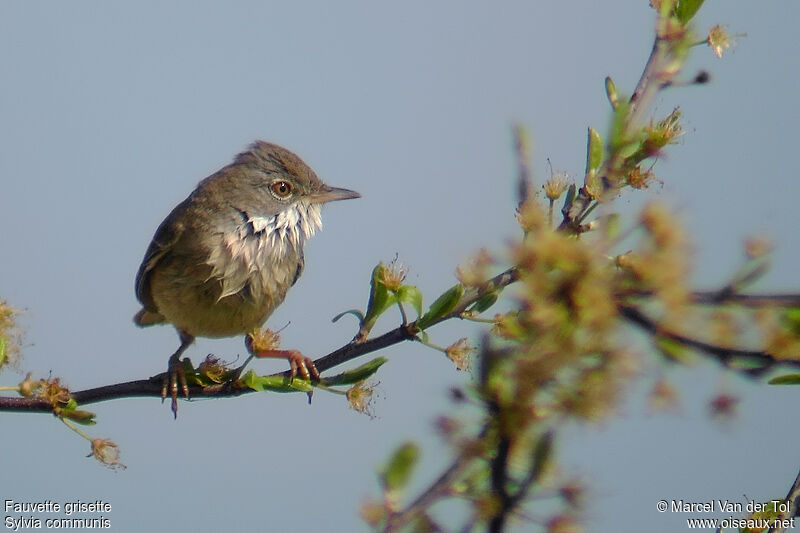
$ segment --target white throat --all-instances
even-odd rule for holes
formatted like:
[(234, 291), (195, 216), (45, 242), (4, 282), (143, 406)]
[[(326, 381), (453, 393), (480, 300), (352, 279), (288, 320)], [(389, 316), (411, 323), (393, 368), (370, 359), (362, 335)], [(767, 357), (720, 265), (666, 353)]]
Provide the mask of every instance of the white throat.
[(250, 216), (245, 224), (240, 230), (240, 238), (255, 237), (260, 240), (266, 238), (266, 243), (278, 257), (282, 257), (290, 246), (296, 250), (300, 248), (306, 240), (313, 236), (315, 232), (321, 228), (321, 205), (316, 203), (310, 204), (297, 203), (273, 216)]
[(296, 274), (298, 257), (302, 258), (302, 248), (305, 241), (321, 228), (321, 205), (298, 203), (273, 216), (252, 216), (242, 211), (242, 222), (234, 233), (222, 235), (219, 244), (212, 249), (207, 262), (213, 268), (209, 278), (216, 278), (222, 281), (222, 289), (218, 299), (240, 292), (247, 284), (254, 293), (272, 293), (282, 286), (284, 291), (290, 286)]

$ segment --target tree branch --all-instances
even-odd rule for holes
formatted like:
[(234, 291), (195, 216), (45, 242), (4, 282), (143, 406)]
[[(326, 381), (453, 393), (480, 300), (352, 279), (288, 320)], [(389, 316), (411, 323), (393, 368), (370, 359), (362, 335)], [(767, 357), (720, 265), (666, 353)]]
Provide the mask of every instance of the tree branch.
[[(621, 304), (618, 308), (623, 317), (647, 332), (660, 335), (713, 356), (726, 366), (735, 358), (742, 358), (760, 363), (762, 367), (743, 370), (752, 376), (759, 376), (779, 364), (800, 367), (800, 361), (776, 359), (768, 352), (722, 347), (707, 343), (665, 330), (635, 307)], [(402, 325), (379, 336), (359, 343), (349, 343), (314, 361), (315, 366), (321, 373), (362, 356), (408, 340), (415, 340), (419, 329), (415, 321), (406, 325)], [(74, 392), (70, 395), (81, 405), (129, 397), (160, 397), (164, 374), (159, 374), (150, 378), (118, 383)], [(693, 301), (699, 304), (716, 305), (732, 303), (750, 307), (773, 305), (784, 307), (800, 307), (800, 294), (734, 294), (724, 291), (697, 291), (693, 293)], [(460, 318), (465, 311), (482, 297), (516, 282), (520, 276), (520, 270), (513, 266), (479, 286), (467, 288), (458, 303), (449, 313), (430, 322), (428, 328), (453, 318)], [(217, 398), (234, 397), (256, 391), (233, 383), (225, 383), (205, 386), (190, 385), (190, 396), (198, 398)], [(52, 412), (53, 408), (49, 402), (40, 398), (8, 397), (0, 396), (0, 411)], [(290, 376), (288, 371), (276, 375)], [(646, 297), (647, 292), (636, 295)]]
[[(388, 518), (383, 531), (387, 533), (400, 530), (426, 509), (433, 505), (438, 498), (448, 494), (454, 481), (466, 468), (470, 463), (471, 458), (465, 457), (463, 451), (439, 476), (438, 478), (402, 510), (391, 514)], [(482, 440), (488, 432), (489, 427), (486, 423), (478, 434), (477, 439)]]
[(724, 366), (730, 368), (731, 363), (735, 360), (746, 360), (761, 365), (754, 368), (733, 368), (752, 377), (757, 377), (780, 365), (800, 367), (800, 360), (784, 359), (778, 359), (768, 352), (760, 350), (750, 350), (721, 346), (702, 341), (667, 330), (650, 318), (637, 308), (633, 306), (620, 304), (617, 308), (620, 314), (630, 322), (651, 335), (664, 337), (714, 357)]
[[(362, 356), (405, 341), (416, 339), (416, 334), (420, 331), (415, 322), (400, 326), (380, 336), (358, 343), (350, 343), (314, 361), (316, 367), (320, 373)], [(160, 374), (150, 378), (114, 384), (70, 393), (72, 397), (80, 405), (128, 397), (161, 397), (164, 374)], [(517, 268), (510, 268), (479, 286), (468, 288), (451, 312), (430, 322), (428, 328), (449, 319), (460, 318), (461, 314), (483, 296), (515, 282), (519, 276)], [(206, 386), (190, 385), (190, 397), (199, 398), (215, 398), (234, 397), (257, 391), (248, 387), (231, 382)], [(26, 398), (0, 396), (0, 411), (53, 412), (53, 407), (49, 402), (38, 397)], [(289, 377), (289, 371), (275, 374)]]
[(694, 303), (712, 305), (718, 305), (726, 303), (732, 303), (747, 307), (761, 307), (768, 306), (791, 307), (800, 307), (800, 294), (782, 294), (778, 293), (746, 294), (729, 292), (724, 290), (720, 291), (696, 291), (692, 293), (692, 299)]
[[(787, 514), (781, 513), (780, 519), (783, 520), (788, 519), (795, 520), (793, 519), (799, 515), (800, 508), (797, 506), (800, 505), (800, 474), (799, 472), (784, 501), (789, 504), (789, 508), (790, 512)], [(781, 533), (785, 532), (790, 528), (785, 528), (781, 526), (776, 526), (769, 529), (769, 533)]]

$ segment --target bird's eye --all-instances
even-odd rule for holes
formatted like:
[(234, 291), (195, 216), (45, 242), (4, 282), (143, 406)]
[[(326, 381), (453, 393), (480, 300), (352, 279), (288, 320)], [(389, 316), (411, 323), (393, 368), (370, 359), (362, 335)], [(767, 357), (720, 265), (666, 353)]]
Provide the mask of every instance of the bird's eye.
[(292, 185), (290, 182), (283, 180), (273, 182), (270, 186), (272, 191), (275, 196), (279, 198), (285, 198), (289, 196), (292, 192)]

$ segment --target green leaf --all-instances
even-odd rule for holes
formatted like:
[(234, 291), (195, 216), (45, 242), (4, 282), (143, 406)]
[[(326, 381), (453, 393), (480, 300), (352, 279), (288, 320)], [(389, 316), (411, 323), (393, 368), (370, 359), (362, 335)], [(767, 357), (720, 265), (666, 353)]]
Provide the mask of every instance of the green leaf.
[(571, 207), (574, 201), (576, 194), (577, 189), (575, 184), (571, 184), (567, 191), (564, 203), (564, 208), (568, 208), (567, 206)]
[(83, 425), (87, 425), (87, 426), (96, 424), (95, 418), (97, 414), (87, 411), (74, 409), (72, 410), (63, 410), (60, 414), (63, 418), (67, 418), (73, 421)]
[(424, 329), (434, 321), (444, 316), (454, 308), (460, 300), (463, 294), (463, 287), (460, 283), (449, 289), (435, 300), (431, 305), (427, 312), (417, 321), (417, 325), (420, 329)]
[(66, 405), (61, 409), (66, 410), (74, 410), (76, 409), (78, 405), (77, 401), (73, 398), (70, 398)]
[(407, 484), (411, 476), (419, 458), (419, 449), (417, 445), (411, 442), (406, 442), (396, 449), (385, 468), (382, 471), (381, 476), (384, 487), (389, 491), (398, 491), (403, 489)]
[(396, 303), (396, 296), (388, 290), (383, 281), (384, 273), (387, 267), (381, 261), (373, 270), (371, 281), (371, 289), (366, 314), (364, 318), (364, 323), (373, 324), (378, 317), (390, 307)]
[(793, 374), (789, 374), (781, 376), (776, 377), (769, 380), (768, 383), (774, 385), (796, 385), (800, 384), (800, 374), (797, 373)]
[(326, 386), (351, 385), (368, 378), (377, 372), (380, 367), (389, 360), (384, 357), (378, 357), (354, 369), (348, 370), (334, 376), (323, 378), (320, 383)]
[(241, 379), (244, 384), (255, 391), (266, 391), (287, 393), (292, 392), (309, 392), (313, 391), (313, 387), (309, 381), (301, 378), (295, 377), (292, 381), (286, 376), (259, 376), (253, 370), (249, 370)]
[(685, 25), (694, 17), (702, 5), (705, 0), (678, 0), (675, 13), (681, 23)]
[(610, 76), (605, 77), (605, 88), (607, 97), (612, 107), (612, 109), (616, 110), (618, 106), (619, 102), (619, 95), (615, 84)]
[(594, 173), (599, 167), (602, 161), (603, 151), (603, 145), (601, 135), (593, 128), (589, 126), (588, 130), (587, 149), (586, 174)]
[(665, 337), (659, 336), (654, 339), (654, 343), (656, 347), (667, 360), (679, 363), (685, 363), (689, 362), (690, 351), (686, 346), (672, 339)]
[(477, 313), (481, 313), (485, 311), (491, 307), (498, 300), (500, 292), (502, 291), (502, 288), (490, 292), (484, 295), (474, 302), (468, 309), (469, 311), (473, 311)]
[(6, 348), (6, 340), (4, 337), (0, 337), (0, 367), (2, 367), (6, 360), (7, 355)]
[(763, 361), (751, 359), (747, 357), (734, 357), (728, 361), (726, 366), (731, 369), (738, 370), (762, 370), (770, 364)]
[(351, 309), (338, 314), (332, 318), (332, 322), (334, 323), (341, 319), (344, 316), (348, 314), (352, 314), (358, 319), (359, 323), (363, 323), (365, 318), (363, 312), (357, 309)]
[(789, 308), (784, 311), (783, 320), (784, 325), (795, 335), (800, 335), (800, 308)]
[(620, 147), (631, 143), (631, 140), (625, 137), (625, 131), (628, 115), (629, 105), (626, 100), (621, 100), (614, 111), (609, 138), (609, 141), (612, 151), (616, 151), (620, 149)]
[(397, 301), (408, 303), (415, 309), (418, 317), (422, 315), (422, 293), (416, 286), (408, 285), (402, 285), (396, 292)]

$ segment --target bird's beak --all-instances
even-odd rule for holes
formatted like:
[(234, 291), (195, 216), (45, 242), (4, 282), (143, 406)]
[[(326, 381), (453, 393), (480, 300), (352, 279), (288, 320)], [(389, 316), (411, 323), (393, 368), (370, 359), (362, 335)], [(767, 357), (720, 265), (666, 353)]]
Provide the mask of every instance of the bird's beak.
[(359, 193), (354, 191), (342, 188), (326, 187), (320, 191), (313, 194), (311, 198), (314, 203), (324, 203), (341, 200), (352, 199), (362, 197)]

